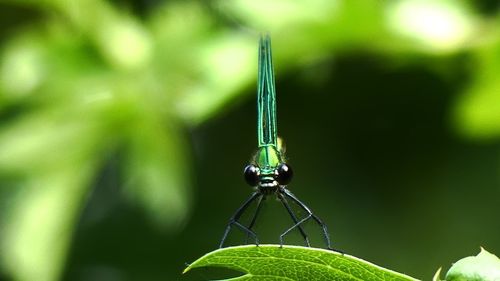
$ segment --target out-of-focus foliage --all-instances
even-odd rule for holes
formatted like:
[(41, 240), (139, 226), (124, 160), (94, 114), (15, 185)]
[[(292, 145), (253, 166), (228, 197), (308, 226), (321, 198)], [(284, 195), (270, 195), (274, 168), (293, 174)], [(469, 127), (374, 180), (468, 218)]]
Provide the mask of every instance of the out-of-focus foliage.
[[(495, 44), (487, 45), (480, 48), (474, 53), (477, 63), (477, 69), (476, 76), (473, 83), (469, 86), (465, 94), (457, 107), (458, 125), (462, 131), (472, 137), (487, 138), (498, 137), (500, 134), (500, 78), (498, 74), (500, 70), (500, 46), (499, 39), (493, 38), (492, 40), (496, 40)], [(496, 27), (497, 32), (500, 33)]]
[[(0, 254), (2, 271), (15, 280), (58, 280), (63, 272), (72, 237), (88, 198), (110, 164), (120, 171), (120, 190), (126, 198), (144, 210), (155, 224), (170, 233), (181, 230), (191, 209), (192, 161), (188, 131), (217, 115), (253, 87), (256, 75), (256, 40), (259, 32), (271, 32), (278, 75), (351, 50), (362, 49), (394, 58), (402, 64), (421, 64), (463, 53), (472, 56), (473, 79), (458, 102), (454, 112), (455, 127), (470, 138), (495, 138), (500, 132), (500, 35), (498, 10), (482, 16), (469, 1), (430, 1), (403, 0), (397, 1), (336, 0), (292, 1), (163, 1), (43, 0), (0, 1), (1, 18), (9, 28), (2, 30), (0, 64), (0, 196)], [(435, 69), (445, 75), (447, 70)]]

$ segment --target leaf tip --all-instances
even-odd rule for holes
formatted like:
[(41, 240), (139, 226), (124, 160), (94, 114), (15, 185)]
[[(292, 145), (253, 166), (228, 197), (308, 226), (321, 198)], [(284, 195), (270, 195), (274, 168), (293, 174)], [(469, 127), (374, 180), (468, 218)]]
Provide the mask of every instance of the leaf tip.
[(432, 281), (439, 281), (441, 280), (440, 277), (442, 269), (442, 267), (440, 267), (436, 272), (433, 277)]
[(185, 264), (183, 264), (187, 267), (182, 271), (182, 274), (184, 274), (191, 270), (192, 263), (185, 262)]

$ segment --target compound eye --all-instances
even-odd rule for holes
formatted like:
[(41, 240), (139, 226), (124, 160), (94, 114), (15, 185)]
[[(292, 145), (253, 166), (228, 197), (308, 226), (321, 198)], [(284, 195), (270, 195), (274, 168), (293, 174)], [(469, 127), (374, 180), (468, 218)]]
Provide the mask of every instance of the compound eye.
[(277, 174), (276, 179), (280, 185), (284, 185), (288, 184), (291, 180), (293, 176), (293, 172), (291, 167), (288, 165), (284, 163), (282, 163), (276, 168), (276, 172)]
[(244, 169), (244, 178), (247, 183), (251, 186), (255, 186), (258, 184), (259, 180), (260, 171), (258, 167), (252, 164), (248, 164)]

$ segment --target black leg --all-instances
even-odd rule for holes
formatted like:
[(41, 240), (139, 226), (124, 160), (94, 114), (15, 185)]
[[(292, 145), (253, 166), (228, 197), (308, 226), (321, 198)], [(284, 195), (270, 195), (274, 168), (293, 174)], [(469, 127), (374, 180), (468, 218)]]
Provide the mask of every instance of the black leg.
[[(310, 247), (310, 242), (308, 237), (304, 230), (300, 224), (298, 225), (299, 222), (297, 218), (293, 212), (287, 201), (280, 192), (279, 194), (278, 192), (278, 197), (288, 212), (292, 219), (295, 224), (298, 228), (307, 246)], [(280, 241), (282, 245), (283, 243), (283, 239), (280, 238)]]
[[(265, 194), (264, 196), (263, 194), (258, 200), (256, 209), (252, 219), (248, 227), (247, 228), (251, 231), (256, 221), (258, 215), (260, 211), (260, 209), (262, 205), (262, 200), (263, 202), (266, 198)], [(245, 244), (249, 243), (248, 242), (248, 239), (250, 235), (248, 232), (245, 240)]]
[(239, 223), (238, 220), (248, 207), (254, 200), (262, 195), (261, 193), (257, 191), (252, 194), (245, 202), (235, 213), (230, 219), (220, 243), (219, 247), (222, 248), (225, 241), (230, 231), (232, 226), (235, 225), (237, 226), (249, 235), (253, 237), (255, 239), (255, 243), (258, 244), (258, 239), (256, 233)]
[(282, 190), (286, 197), (290, 198), (293, 201), (300, 207), (308, 213), (309, 215), (294, 226), (286, 231), (286, 232), (281, 235), (284, 236), (290, 231), (294, 228), (299, 226), (306, 221), (311, 218), (313, 218), (318, 224), (322, 229), (324, 238), (328, 249), (335, 250), (331, 247), (331, 243), (326, 225), (315, 215), (313, 214), (311, 210), (294, 195), (288, 190), (285, 188)]

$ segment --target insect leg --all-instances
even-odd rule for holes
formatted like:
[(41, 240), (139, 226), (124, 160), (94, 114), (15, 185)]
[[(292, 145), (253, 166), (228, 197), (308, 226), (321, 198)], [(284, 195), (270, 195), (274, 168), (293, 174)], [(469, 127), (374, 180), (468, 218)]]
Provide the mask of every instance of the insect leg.
[[(258, 200), (256, 209), (252, 219), (248, 227), (249, 230), (251, 230), (255, 223), (258, 215), (260, 211), (262, 204), (261, 204), (266, 198), (265, 194), (258, 199)], [(247, 244), (250, 234), (247, 233), (246, 240), (245, 239), (245, 244)]]
[[(296, 216), (293, 212), (287, 201), (280, 192), (279, 194), (278, 192), (278, 197), (288, 212), (296, 226), (297, 226), (302, 236), (305, 241), (307, 246), (309, 247), (311, 246), (307, 235), (304, 230), (300, 224), (298, 224), (299, 222)], [(283, 244), (283, 239), (280, 238), (281, 244)]]
[(310, 215), (304, 219), (306, 220), (312, 217), (322, 229), (324, 238), (328, 249), (335, 250), (331, 247), (331, 243), (326, 225), (322, 222), (320, 218), (313, 214), (311, 210), (309, 208), (287, 189), (283, 189), (285, 196), (289, 198), (293, 201), (300, 207), (304, 210)]
[(263, 196), (259, 191), (255, 192), (247, 199), (242, 206), (239, 207), (235, 213), (230, 219), (223, 236), (220, 243), (219, 247), (222, 248), (225, 241), (230, 231), (232, 226), (235, 225), (237, 226), (249, 235), (253, 237), (254, 237), (256, 244), (258, 244), (258, 239), (256, 233), (239, 223), (238, 220), (252, 202), (259, 197)]

